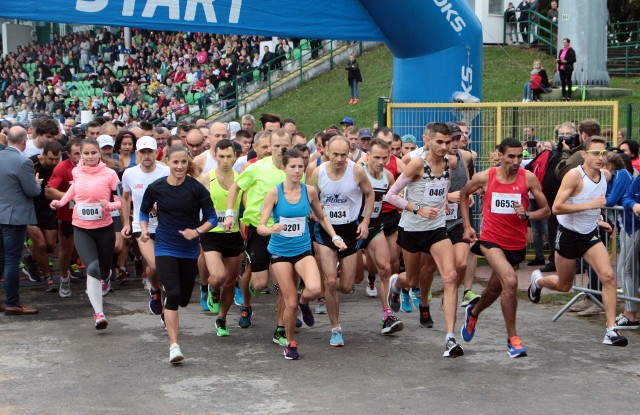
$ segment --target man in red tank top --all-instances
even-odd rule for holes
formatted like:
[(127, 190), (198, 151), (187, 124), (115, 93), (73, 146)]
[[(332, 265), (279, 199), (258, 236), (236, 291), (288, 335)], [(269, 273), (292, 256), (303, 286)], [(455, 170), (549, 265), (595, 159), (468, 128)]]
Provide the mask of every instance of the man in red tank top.
[[(479, 314), (500, 296), (502, 309), (508, 336), (508, 350), (510, 357), (526, 357), (526, 350), (516, 332), (517, 282), (516, 267), (525, 258), (527, 223), (528, 219), (537, 220), (547, 218), (551, 213), (536, 176), (532, 173), (519, 167), (523, 156), (523, 147), (517, 139), (507, 138), (499, 145), (500, 166), (491, 168), (476, 174), (460, 193), (460, 211), (463, 219), (464, 231), (464, 239), (474, 244), (471, 249), (475, 254), (484, 256), (493, 270), (488, 284), (477, 303), (468, 305), (465, 310), (465, 323), (461, 330), (464, 341), (471, 341), (475, 333), (475, 327)], [(480, 189), (484, 189), (483, 212), (483, 223), (479, 240), (470, 222), (468, 197)], [(529, 202), (528, 191), (532, 193), (540, 209), (527, 213)]]

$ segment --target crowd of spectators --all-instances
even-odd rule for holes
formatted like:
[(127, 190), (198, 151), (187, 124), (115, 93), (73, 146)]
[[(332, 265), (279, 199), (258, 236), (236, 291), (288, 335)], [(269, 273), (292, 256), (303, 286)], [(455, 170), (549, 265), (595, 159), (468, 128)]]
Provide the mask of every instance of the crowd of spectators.
[[(0, 118), (28, 125), (34, 117), (53, 116), (61, 122), (68, 118), (75, 118), (79, 123), (81, 111), (88, 110), (99, 116), (104, 116), (127, 123), (133, 115), (139, 119), (165, 125), (175, 124), (181, 115), (188, 112), (187, 94), (197, 93), (201, 110), (207, 105), (214, 93), (228, 105), (232, 105), (237, 88), (243, 88), (254, 79), (254, 68), (265, 78), (269, 69), (276, 70), (282, 67), (282, 63), (300, 43), (299, 39), (280, 39), (274, 51), (270, 51), (268, 46), (259, 47), (265, 37), (192, 33), (163, 32), (132, 29), (130, 50), (125, 47), (123, 27), (114, 32), (103, 29), (69, 34), (65, 36), (54, 35), (49, 44), (41, 45), (34, 42), (21, 46), (0, 60)], [(84, 82), (81, 89), (77, 84), (78, 80)]]

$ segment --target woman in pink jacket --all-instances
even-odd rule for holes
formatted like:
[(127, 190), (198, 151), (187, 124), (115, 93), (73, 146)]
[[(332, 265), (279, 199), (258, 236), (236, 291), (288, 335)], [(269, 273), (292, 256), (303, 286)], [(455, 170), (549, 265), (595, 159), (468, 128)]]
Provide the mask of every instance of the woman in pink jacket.
[(101, 160), (98, 142), (94, 139), (86, 138), (81, 145), (81, 160), (72, 172), (73, 178), (73, 183), (61, 200), (55, 200), (51, 202), (51, 208), (56, 209), (69, 203), (73, 210), (72, 223), (74, 227), (74, 238), (76, 249), (87, 270), (87, 292), (94, 311), (95, 326), (98, 330), (106, 328), (108, 324), (103, 312), (101, 281), (106, 281), (110, 278), (111, 266), (115, 241), (111, 211), (120, 209), (121, 205), (120, 201), (108, 202), (116, 190), (119, 180), (115, 171), (107, 167)]

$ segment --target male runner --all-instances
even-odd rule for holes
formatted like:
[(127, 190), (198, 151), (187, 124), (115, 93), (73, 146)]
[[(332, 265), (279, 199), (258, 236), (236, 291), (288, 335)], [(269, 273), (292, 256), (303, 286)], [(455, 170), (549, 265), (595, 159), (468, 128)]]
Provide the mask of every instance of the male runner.
[[(517, 284), (516, 267), (525, 259), (526, 247), (527, 221), (547, 218), (550, 212), (538, 180), (534, 174), (520, 167), (523, 155), (522, 145), (517, 139), (507, 138), (500, 143), (499, 149), (500, 165), (476, 174), (463, 189), (460, 196), (460, 210), (464, 226), (464, 239), (473, 244), (471, 249), (475, 254), (484, 256), (491, 267), (492, 271), (488, 284), (477, 303), (468, 305), (465, 309), (465, 323), (461, 330), (461, 335), (466, 342), (471, 341), (475, 333), (475, 328), (479, 314), (488, 307), (499, 297), (508, 337), (507, 344), (509, 356), (514, 358), (527, 356), (527, 352), (516, 332)], [(470, 220), (469, 197), (480, 189), (484, 189), (483, 222), (479, 241)], [(541, 208), (532, 212), (528, 212), (530, 191)]]

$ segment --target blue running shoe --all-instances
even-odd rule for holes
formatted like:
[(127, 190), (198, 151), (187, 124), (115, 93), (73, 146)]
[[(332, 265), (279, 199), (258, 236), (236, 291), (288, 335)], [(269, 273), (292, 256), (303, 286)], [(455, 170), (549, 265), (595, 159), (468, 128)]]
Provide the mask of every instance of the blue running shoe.
[(461, 335), (464, 341), (468, 342), (472, 340), (474, 336), (475, 332), (475, 327), (477, 323), (477, 317), (473, 317), (470, 312), (474, 306), (471, 304), (465, 308), (465, 322), (461, 330)]
[(304, 304), (300, 303), (299, 307), (302, 312), (302, 317), (304, 322), (308, 327), (312, 327), (315, 323), (315, 319), (313, 314), (308, 304)]
[(155, 315), (161, 315), (163, 312), (163, 307), (161, 299), (161, 290), (153, 291), (155, 290), (150, 290), (149, 293), (150, 298), (149, 301), (149, 308), (151, 312)]
[(420, 305), (421, 295), (421, 290), (418, 288), (413, 288), (410, 290), (410, 294), (413, 305), (415, 309), (419, 309)]
[(236, 305), (241, 307), (243, 304), (244, 303), (242, 291), (239, 287), (235, 287), (234, 301), (235, 305)]
[(400, 296), (401, 310), (406, 313), (410, 313), (412, 310), (412, 301), (409, 292), (404, 289), (400, 289)]
[(205, 311), (209, 311), (208, 302), (208, 292), (206, 291), (201, 291), (200, 296), (200, 304), (204, 312)]
[(331, 331), (330, 346), (336, 347), (340, 347), (344, 346), (344, 343), (342, 331), (340, 327), (339, 328), (333, 329)]
[(508, 353), (511, 358), (527, 357), (527, 352), (518, 336), (514, 336), (509, 339), (508, 344)]
[(241, 310), (241, 316), (238, 325), (241, 328), (250, 328), (251, 326), (252, 308), (250, 307), (242, 307)]

